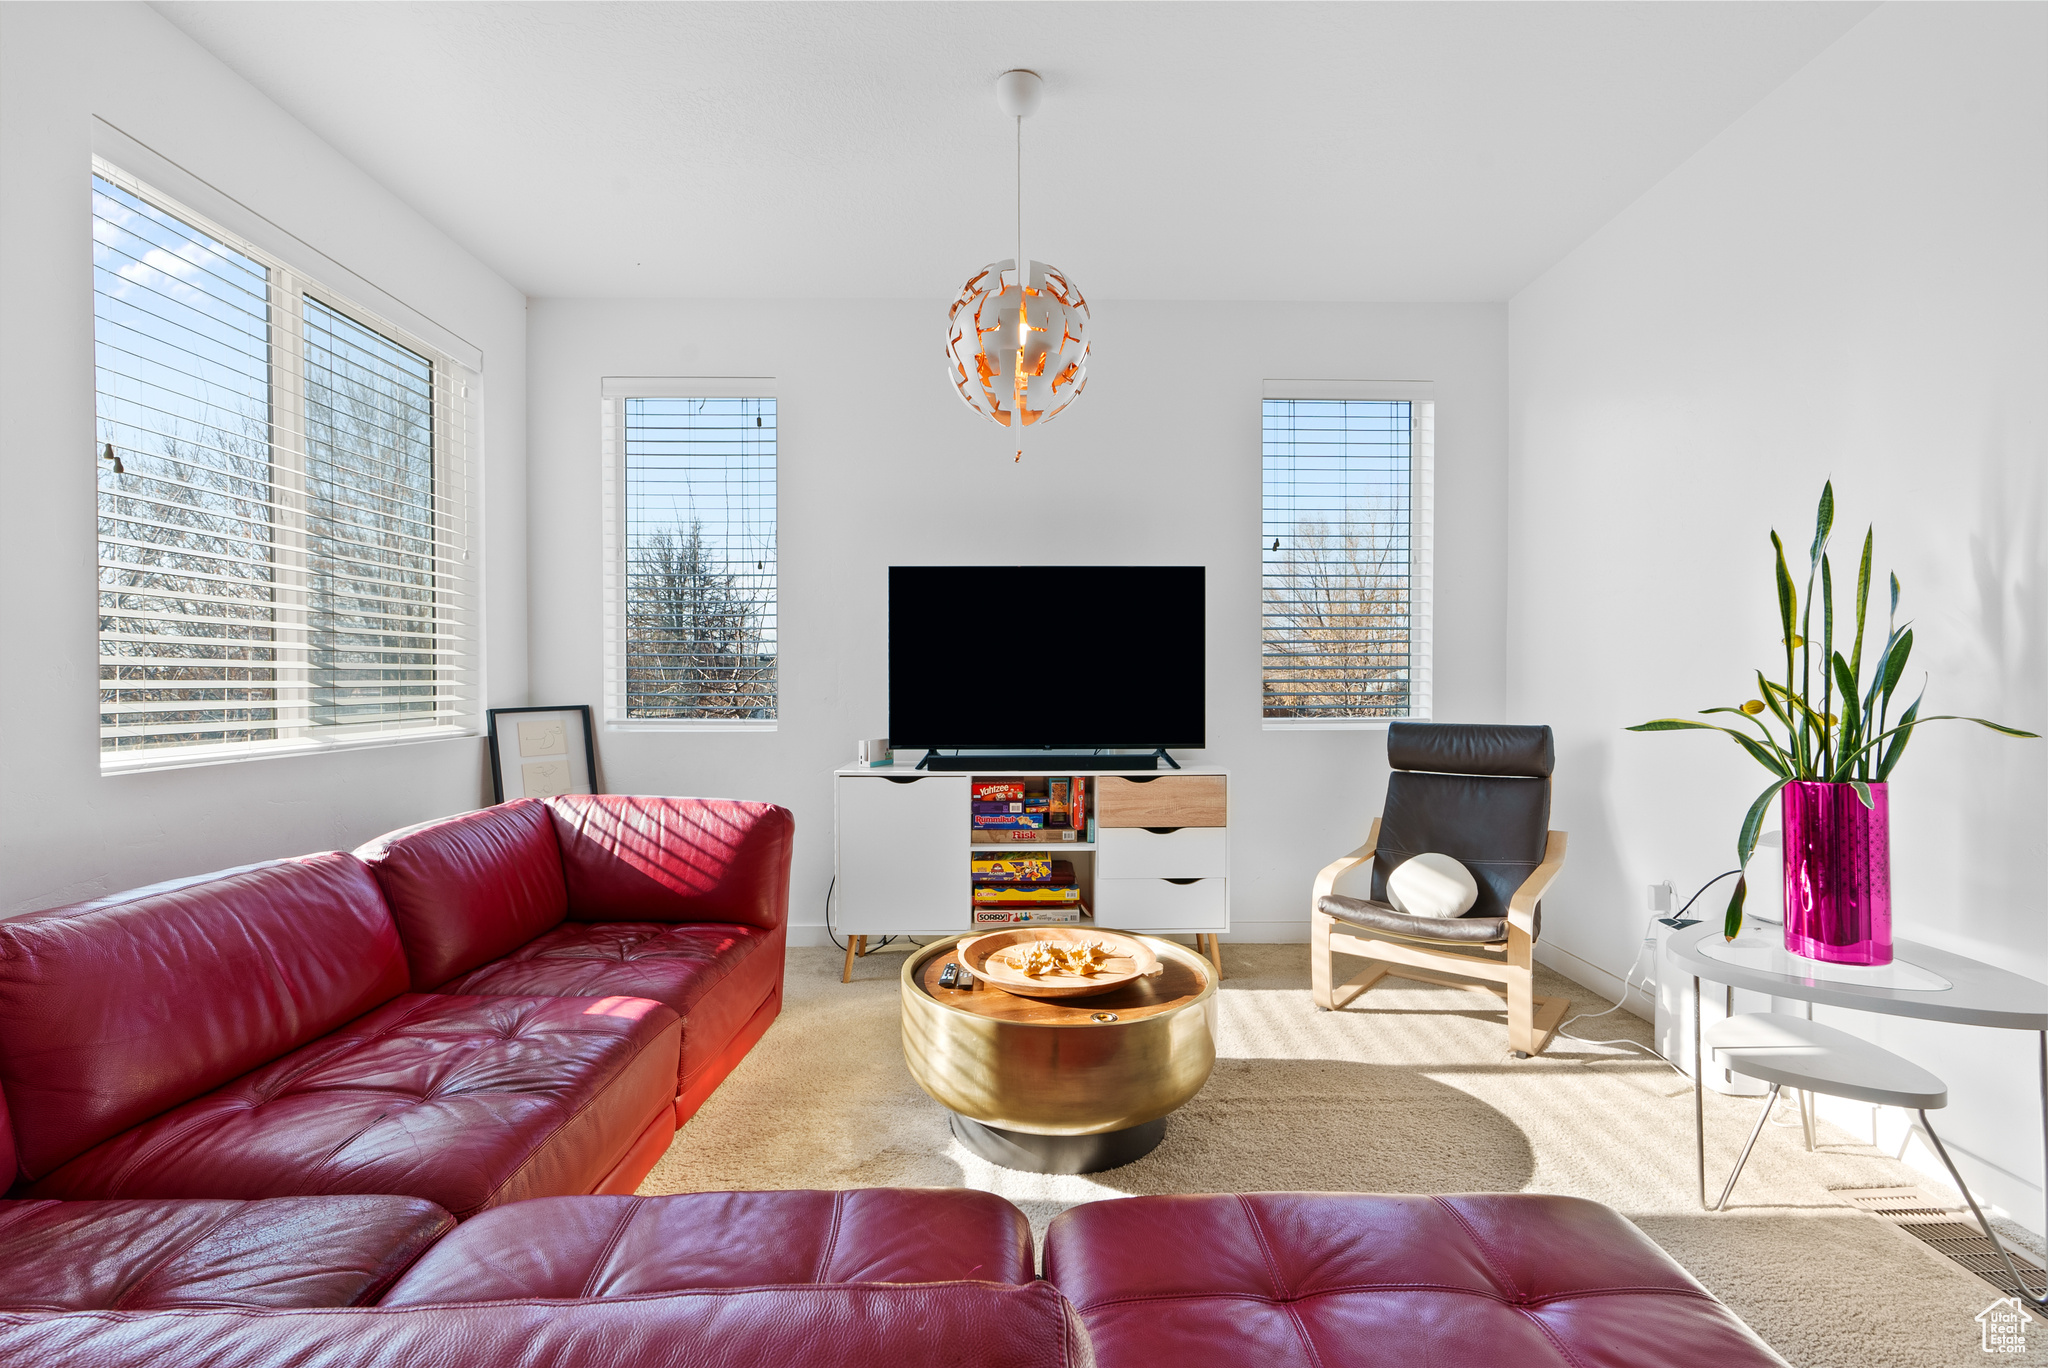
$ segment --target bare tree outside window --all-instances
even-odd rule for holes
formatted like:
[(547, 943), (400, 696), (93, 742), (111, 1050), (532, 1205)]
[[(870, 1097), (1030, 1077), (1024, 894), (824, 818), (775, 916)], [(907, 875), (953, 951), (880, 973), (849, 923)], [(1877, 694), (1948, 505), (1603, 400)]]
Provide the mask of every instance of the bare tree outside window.
[(1410, 516), (1411, 406), (1406, 401), (1266, 400), (1264, 421), (1263, 626), (1262, 713), (1268, 719), (1359, 719), (1407, 717), (1414, 711), (1413, 577)]
[(774, 656), (765, 653), (759, 604), (705, 542), (701, 523), (693, 520), (685, 532), (662, 528), (649, 533), (632, 558), (628, 589), (626, 665), (629, 695), (649, 714), (730, 719), (758, 719), (774, 715)]
[(269, 427), (267, 268), (100, 177), (93, 178), (99, 492), (99, 690), (103, 752), (275, 738), (277, 719), (276, 577)]
[(316, 727), (431, 720), (436, 711), (435, 461), (432, 363), (316, 300), (303, 299), (306, 370), (306, 523), (310, 550), (307, 567), (311, 721)]
[(307, 292), (314, 284), (160, 204), (98, 162), (93, 187), (99, 574), (99, 692), (102, 758), (118, 768), (162, 748), (272, 743), (313, 746), (373, 733), (460, 725), (462, 680), (473, 676), (461, 626), (469, 615), (466, 445), (469, 379)]
[(624, 400), (623, 602), (619, 605), (625, 712), (627, 718), (768, 721), (777, 717), (775, 490), (776, 408), (773, 397), (631, 398)]

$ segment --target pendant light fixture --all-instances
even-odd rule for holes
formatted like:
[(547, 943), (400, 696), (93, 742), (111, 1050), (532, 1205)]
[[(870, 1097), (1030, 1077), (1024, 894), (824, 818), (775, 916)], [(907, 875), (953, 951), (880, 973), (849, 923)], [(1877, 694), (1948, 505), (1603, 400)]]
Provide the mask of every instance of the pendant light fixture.
[(1012, 259), (990, 263), (968, 280), (950, 310), (947, 348), (949, 372), (957, 391), (970, 407), (1012, 430), (1017, 460), (1021, 460), (1024, 428), (1047, 421), (1064, 410), (1085, 387), (1088, 354), (1086, 301), (1061, 270), (1025, 257), (1022, 246), (1021, 126), (1041, 101), (1042, 83), (1037, 73), (1022, 69), (1005, 72), (996, 82), (997, 103), (1002, 112), (1015, 120), (1017, 181), (1016, 252)]

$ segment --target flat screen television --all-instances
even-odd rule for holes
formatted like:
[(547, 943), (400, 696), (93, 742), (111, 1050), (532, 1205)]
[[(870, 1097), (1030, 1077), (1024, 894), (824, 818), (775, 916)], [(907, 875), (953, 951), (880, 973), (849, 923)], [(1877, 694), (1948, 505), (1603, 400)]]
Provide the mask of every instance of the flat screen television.
[(1200, 566), (894, 566), (889, 569), (889, 738), (893, 748), (1080, 751), (1101, 748), (1202, 748), (1205, 743), (1205, 568)]

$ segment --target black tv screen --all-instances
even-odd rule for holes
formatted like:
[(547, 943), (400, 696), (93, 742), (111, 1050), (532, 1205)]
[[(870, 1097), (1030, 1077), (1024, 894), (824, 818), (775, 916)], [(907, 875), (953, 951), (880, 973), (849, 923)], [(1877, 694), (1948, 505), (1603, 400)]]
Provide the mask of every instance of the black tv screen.
[(1200, 566), (896, 566), (889, 569), (889, 739), (894, 748), (975, 749), (1200, 748), (1205, 744), (1205, 569)]

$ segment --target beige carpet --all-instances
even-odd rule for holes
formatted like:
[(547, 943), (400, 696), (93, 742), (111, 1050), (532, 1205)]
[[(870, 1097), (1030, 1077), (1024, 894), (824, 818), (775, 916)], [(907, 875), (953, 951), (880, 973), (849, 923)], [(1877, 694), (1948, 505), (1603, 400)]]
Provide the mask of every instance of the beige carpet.
[[(1539, 1191), (1587, 1196), (1618, 1207), (1799, 1368), (1938, 1368), (1995, 1361), (2048, 1364), (2048, 1318), (2038, 1322), (2026, 1355), (1984, 1355), (1974, 1318), (1998, 1293), (1879, 1218), (1850, 1208), (1831, 1190), (1915, 1184), (1911, 1169), (1827, 1126), (1819, 1154), (1806, 1154), (1798, 1127), (1766, 1128), (1727, 1214), (1707, 1215), (1696, 1202), (1690, 1083), (1657, 1061), (1632, 1051), (1560, 1041), (1542, 1058), (1521, 1062), (1507, 1055), (1503, 1025), (1476, 995), (1420, 985), (1381, 986), (1342, 1013), (1317, 1013), (1308, 998), (1306, 946), (1227, 946), (1216, 1070), (1202, 1093), (1172, 1118), (1164, 1144), (1141, 1162), (1098, 1175), (1059, 1177), (1014, 1173), (972, 1157), (950, 1138), (944, 1111), (908, 1078), (898, 1042), (898, 954), (886, 951), (858, 962), (852, 985), (838, 983), (840, 956), (827, 948), (791, 950), (784, 1015), (689, 1125), (639, 1190), (643, 1192), (897, 1185), (968, 1186), (1002, 1194), (1029, 1213), (1036, 1233), (1065, 1206), (1131, 1194), (1275, 1190), (1418, 1192)], [(1716, 1193), (1755, 1115), (1756, 1102), (1708, 1095), (1709, 1176)], [(1620, 1012), (1575, 1028), (1588, 1036), (1648, 1039), (1646, 1023)], [(1538, 991), (1574, 996), (1577, 1011), (1603, 1007), (1588, 991), (1546, 972)]]

